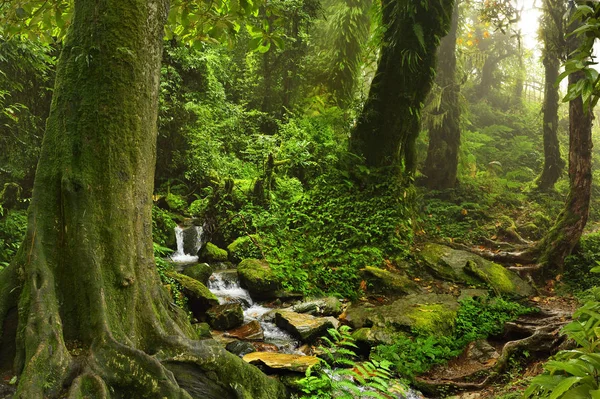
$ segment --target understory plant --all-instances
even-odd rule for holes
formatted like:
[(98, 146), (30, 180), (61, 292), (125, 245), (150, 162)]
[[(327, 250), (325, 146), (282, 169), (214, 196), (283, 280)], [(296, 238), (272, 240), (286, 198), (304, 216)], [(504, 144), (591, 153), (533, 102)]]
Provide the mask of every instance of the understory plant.
[(351, 334), (351, 329), (347, 326), (342, 326), (338, 329), (328, 329), (329, 336), (320, 337), (324, 344), (318, 347), (323, 354), (317, 367), (309, 367), (305, 373), (305, 377), (298, 381), (298, 386), (302, 392), (301, 399), (327, 399), (332, 398), (343, 399), (364, 398), (369, 397), (379, 399), (387, 399), (386, 393), (393, 392), (403, 393), (407, 387), (392, 382), (391, 362), (372, 360), (362, 362), (358, 362), (356, 352), (357, 346)]
[[(544, 366), (544, 373), (534, 378), (524, 394), (524, 398), (541, 398), (560, 399), (583, 398), (600, 398), (600, 289), (596, 287), (593, 291), (594, 299), (590, 300), (574, 313), (574, 320), (565, 327), (563, 331), (569, 339), (575, 341), (578, 347), (571, 350), (563, 350), (557, 353), (552, 360), (548, 361)], [(597, 266), (596, 271), (600, 270)]]

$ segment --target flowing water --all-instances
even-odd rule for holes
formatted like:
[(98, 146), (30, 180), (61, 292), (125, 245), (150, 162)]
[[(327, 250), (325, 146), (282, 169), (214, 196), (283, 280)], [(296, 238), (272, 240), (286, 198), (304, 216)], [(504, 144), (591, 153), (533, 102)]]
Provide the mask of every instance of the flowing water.
[[(203, 243), (202, 241), (203, 235), (203, 228), (200, 226), (192, 226), (184, 229), (176, 225), (175, 229), (177, 249), (171, 256), (171, 260), (177, 263), (192, 263), (198, 261), (197, 253), (200, 249)], [(186, 234), (192, 234), (191, 240), (192, 248), (191, 254), (186, 254), (184, 251), (185, 246), (184, 241)], [(188, 231), (189, 229), (193, 229), (193, 231)]]

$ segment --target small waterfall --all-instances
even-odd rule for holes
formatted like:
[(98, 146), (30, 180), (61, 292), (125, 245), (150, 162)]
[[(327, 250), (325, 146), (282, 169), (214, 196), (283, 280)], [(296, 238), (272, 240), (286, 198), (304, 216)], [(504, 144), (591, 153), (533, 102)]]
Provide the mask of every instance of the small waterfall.
[(203, 243), (202, 241), (203, 235), (203, 228), (200, 226), (192, 226), (184, 229), (176, 225), (175, 229), (177, 249), (171, 256), (171, 258), (174, 262), (181, 263), (192, 263), (198, 261), (197, 253), (200, 249)]
[(244, 310), (244, 318), (246, 323), (254, 320), (259, 321), (263, 329), (265, 338), (265, 342), (274, 344), (279, 348), (282, 353), (299, 353), (296, 349), (299, 344), (291, 335), (277, 327), (271, 319), (266, 320), (265, 316), (274, 309), (268, 308), (254, 302), (250, 296), (249, 292), (240, 286), (236, 270), (225, 270), (213, 273), (210, 278), (208, 284), (209, 290), (216, 296), (221, 304), (228, 303), (240, 303)]

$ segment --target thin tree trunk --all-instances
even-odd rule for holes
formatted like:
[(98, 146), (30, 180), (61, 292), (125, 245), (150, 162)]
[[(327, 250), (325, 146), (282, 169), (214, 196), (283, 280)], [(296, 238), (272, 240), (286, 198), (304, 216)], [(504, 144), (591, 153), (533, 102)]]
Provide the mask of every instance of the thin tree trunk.
[[(96, 2), (76, 0), (73, 19), (58, 66), (54, 96), (35, 181), (26, 238), (14, 262), (0, 274), (0, 315), (4, 318), (18, 308), (18, 325), (16, 339), (15, 372), (20, 376), (16, 398), (31, 399), (69, 397), (192, 398), (190, 393), (169, 369), (180, 366), (197, 371), (205, 390), (202, 398), (282, 398), (282, 388), (259, 371), (226, 352), (212, 341), (193, 341), (195, 334), (182, 311), (174, 307), (161, 283), (154, 263), (151, 230), (152, 185), (155, 162), (159, 75), (164, 24), (168, 8), (168, 0), (127, 0)], [(2, 341), (3, 347), (10, 335), (6, 330)]]
[(429, 129), (429, 144), (423, 173), (426, 177), (425, 184), (428, 188), (439, 190), (454, 187), (457, 181), (458, 157), (460, 142), (460, 127), (459, 86), (456, 81), (456, 44), (458, 25), (458, 7), (459, 1), (456, 1), (454, 8), (451, 28), (449, 34), (442, 39), (439, 51), (439, 59), (436, 80), (442, 91), (440, 105), (435, 113), (443, 115), (443, 119), (439, 121), (431, 121)]
[(363, 110), (351, 135), (350, 144), (351, 151), (364, 157), (367, 165), (373, 167), (389, 168), (393, 174), (398, 174), (403, 165), (407, 176), (414, 172), (415, 164), (414, 144), (420, 130), (420, 114), (424, 100), (431, 88), (434, 76), (436, 53), (440, 38), (449, 30), (454, 0), (447, 0), (433, 3), (404, 0), (384, 0), (382, 5), (383, 13), (383, 23), (386, 27), (383, 46), (376, 74)]

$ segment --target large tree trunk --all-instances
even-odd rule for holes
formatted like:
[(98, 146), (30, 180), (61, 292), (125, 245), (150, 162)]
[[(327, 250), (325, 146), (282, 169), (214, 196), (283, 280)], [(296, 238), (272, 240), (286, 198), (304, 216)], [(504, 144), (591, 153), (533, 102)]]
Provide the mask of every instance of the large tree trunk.
[(561, 56), (564, 52), (564, 33), (562, 17), (565, 11), (564, 2), (560, 1), (545, 1), (543, 27), (544, 49), (543, 61), (545, 76), (545, 83), (543, 113), (543, 128), (544, 160), (543, 171), (537, 181), (538, 188), (543, 191), (553, 190), (555, 184), (562, 174), (565, 164), (561, 156), (558, 135), (559, 88), (556, 84), (559, 74)]
[(458, 25), (458, 7), (459, 1), (457, 0), (454, 8), (451, 28), (449, 34), (442, 39), (439, 51), (439, 59), (436, 80), (442, 91), (440, 104), (435, 112), (443, 118), (439, 121), (433, 120), (429, 128), (429, 144), (423, 173), (426, 177), (425, 184), (428, 188), (439, 190), (454, 187), (457, 181), (458, 157), (460, 142), (460, 118), (459, 95), (460, 88), (456, 81), (456, 44)]
[[(164, 22), (168, 8), (168, 0), (111, 0), (100, 2), (76, 0), (73, 21), (59, 62), (54, 96), (35, 181), (26, 238), (15, 260), (0, 276), (0, 315), (5, 317), (19, 310), (14, 371), (20, 376), (16, 398), (94, 397), (167, 398), (275, 398), (283, 396), (282, 388), (255, 368), (228, 354), (213, 341), (194, 341), (193, 329), (181, 311), (173, 306), (159, 279), (154, 263), (151, 233), (152, 186), (155, 158), (158, 84)], [(188, 390), (181, 376), (194, 369), (203, 387)], [(10, 329), (5, 328), (2, 345), (9, 345)], [(179, 370), (175, 376), (168, 368)]]
[(415, 141), (419, 133), (422, 104), (430, 90), (433, 83), (436, 52), (441, 37), (445, 35), (449, 30), (454, 0), (447, 0), (432, 2), (415, 2), (411, 0), (383, 0), (382, 5), (383, 23), (386, 27), (383, 46), (376, 74), (371, 86), (368, 98), (350, 140), (350, 150), (364, 157), (367, 166), (389, 168), (394, 173), (398, 173), (403, 165), (406, 174), (411, 175), (415, 167)]

